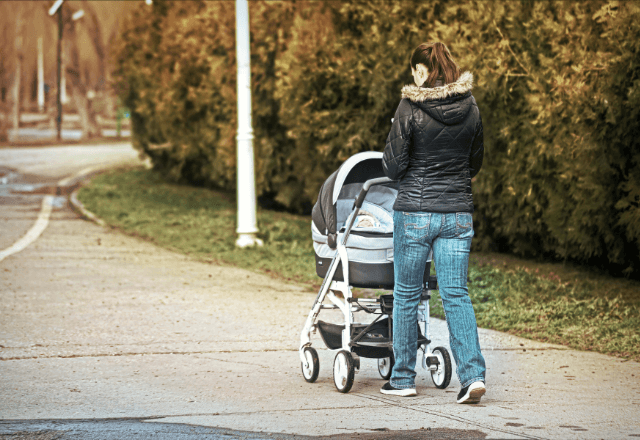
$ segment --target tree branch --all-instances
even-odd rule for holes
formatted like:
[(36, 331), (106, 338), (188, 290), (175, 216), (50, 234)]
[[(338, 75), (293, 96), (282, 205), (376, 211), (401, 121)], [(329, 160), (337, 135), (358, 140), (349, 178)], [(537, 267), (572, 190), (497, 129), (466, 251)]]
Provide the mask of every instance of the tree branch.
[(494, 25), (501, 38), (505, 41), (508, 48), (512, 55), (516, 60), (520, 66), (526, 73), (526, 75), (522, 74), (517, 75), (520, 76), (530, 76), (530, 72), (529, 71), (520, 61), (511, 47), (508, 40), (506, 39), (502, 33), (494, 19)]

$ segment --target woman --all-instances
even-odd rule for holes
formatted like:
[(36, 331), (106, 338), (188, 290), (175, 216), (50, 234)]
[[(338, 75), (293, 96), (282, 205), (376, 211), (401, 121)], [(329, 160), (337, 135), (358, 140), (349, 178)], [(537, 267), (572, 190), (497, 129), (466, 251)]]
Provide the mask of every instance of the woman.
[(390, 381), (380, 391), (385, 394), (408, 396), (416, 395), (415, 382), (415, 369), (417, 349), (417, 312), (421, 294), (424, 269), (428, 255), (433, 250), (440, 292), (450, 335), (450, 344), (462, 388), (457, 403), (478, 403), (485, 392), (485, 362), (480, 349), (475, 316), (467, 290), (468, 259), (473, 235), (472, 214), (474, 210), (471, 187), (471, 180), (481, 168), (484, 153), (482, 122), (476, 102), (471, 93), (473, 77), (469, 72), (461, 73), (444, 43), (424, 43), (416, 48), (410, 60), (415, 85), (405, 86), (384, 150), (383, 165), (387, 177), (400, 181), (398, 196), (394, 206), (394, 263), (395, 277), (393, 321), (393, 346), (395, 361)]

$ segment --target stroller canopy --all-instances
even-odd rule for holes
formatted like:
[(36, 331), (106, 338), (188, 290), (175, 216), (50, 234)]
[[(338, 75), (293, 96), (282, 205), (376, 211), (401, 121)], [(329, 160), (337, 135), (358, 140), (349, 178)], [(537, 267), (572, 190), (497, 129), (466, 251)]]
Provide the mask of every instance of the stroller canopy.
[[(363, 152), (355, 155), (346, 160), (324, 183), (321, 187), (317, 201), (312, 210), (312, 220), (314, 225), (321, 234), (335, 238), (339, 229), (344, 223), (352, 208), (352, 204), (366, 181), (374, 178), (385, 177), (382, 165), (382, 152)], [(376, 205), (384, 206), (387, 211), (391, 211), (396, 194), (397, 182), (391, 182), (379, 191), (375, 192), (370, 192), (365, 200)], [(344, 207), (338, 208), (339, 201), (346, 202)]]

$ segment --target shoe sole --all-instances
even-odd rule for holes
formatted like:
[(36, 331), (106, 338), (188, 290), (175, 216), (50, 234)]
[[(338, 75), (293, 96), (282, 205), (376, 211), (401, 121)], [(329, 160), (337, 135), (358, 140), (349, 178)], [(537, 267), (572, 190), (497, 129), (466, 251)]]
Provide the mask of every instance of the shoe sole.
[(416, 390), (414, 389), (389, 390), (385, 390), (381, 389), (381, 393), (388, 395), (392, 395), (404, 397), (416, 396), (417, 394)]
[(485, 386), (480, 388), (476, 388), (472, 390), (468, 391), (468, 393), (461, 399), (456, 402), (462, 404), (475, 404), (479, 403), (482, 397), (486, 392)]

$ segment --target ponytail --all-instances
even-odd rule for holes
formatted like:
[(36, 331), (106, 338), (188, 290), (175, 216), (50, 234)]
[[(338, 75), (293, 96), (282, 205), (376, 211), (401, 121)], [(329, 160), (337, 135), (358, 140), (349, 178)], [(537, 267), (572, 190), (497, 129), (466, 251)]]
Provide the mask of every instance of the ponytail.
[(423, 85), (425, 87), (434, 87), (437, 80), (441, 79), (447, 84), (457, 81), (460, 76), (460, 70), (450, 53), (447, 47), (441, 42), (423, 43), (414, 50), (410, 60), (411, 68), (416, 69), (417, 64), (423, 64), (427, 67), (429, 74)]

